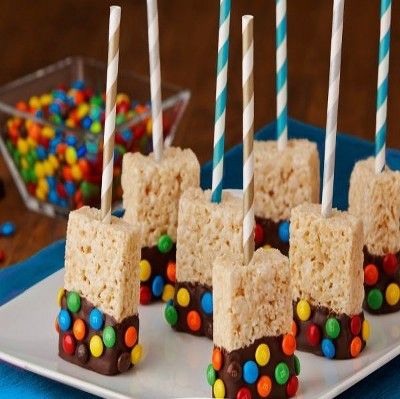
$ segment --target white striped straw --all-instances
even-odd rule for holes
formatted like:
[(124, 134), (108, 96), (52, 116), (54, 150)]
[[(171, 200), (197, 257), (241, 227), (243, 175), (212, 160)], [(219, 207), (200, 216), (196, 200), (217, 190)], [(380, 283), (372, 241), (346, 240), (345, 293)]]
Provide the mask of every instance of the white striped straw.
[(339, 96), (341, 57), (343, 25), (344, 0), (334, 0), (331, 43), (330, 62), (329, 87), (328, 95), (327, 116), (325, 147), (324, 172), (323, 181), (322, 203), (321, 210), (323, 216), (327, 217), (331, 216), (333, 193), (335, 158), (336, 137), (337, 129), (337, 117)]
[(105, 223), (109, 223), (111, 219), (112, 189), (113, 175), (114, 149), (115, 122), (116, 116), (116, 101), (119, 54), (119, 42), (120, 28), (121, 8), (118, 6), (112, 6), (110, 9), (109, 30), (108, 59), (106, 89), (106, 100), (105, 121), (104, 134), (103, 157), (102, 188), (101, 186), (101, 211), (102, 219)]
[(254, 251), (254, 229), (255, 225), (254, 206), (254, 169), (253, 146), (254, 124), (254, 86), (253, 71), (254, 55), (253, 32), (253, 16), (246, 15), (242, 17), (242, 78), (243, 100), (243, 241), (244, 263), (247, 264), (251, 261)]
[(156, 160), (159, 161), (162, 159), (163, 149), (163, 129), (162, 114), (161, 79), (160, 65), (159, 42), (158, 12), (157, 5), (157, 0), (147, 0), (148, 35), (149, 47), (150, 80), (151, 92), (152, 128), (152, 136), (153, 150)]

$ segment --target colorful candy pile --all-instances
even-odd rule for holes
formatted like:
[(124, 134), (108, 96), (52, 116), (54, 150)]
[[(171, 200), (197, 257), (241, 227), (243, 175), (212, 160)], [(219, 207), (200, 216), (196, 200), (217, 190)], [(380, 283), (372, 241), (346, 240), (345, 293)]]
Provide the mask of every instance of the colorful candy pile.
[[(31, 97), (27, 102), (21, 101), (15, 105), (19, 111), (26, 112), (44, 121), (40, 124), (31, 119), (23, 119), (19, 117), (11, 117), (6, 121), (6, 146), (26, 185), (28, 192), (39, 200), (67, 209), (75, 209), (85, 205), (98, 205), (99, 199), (102, 165), (102, 140), (101, 135), (104, 126), (105, 112), (105, 95), (95, 91), (79, 80), (72, 83), (70, 87), (62, 85), (48, 93)], [(127, 94), (117, 94), (116, 125), (121, 125), (142, 115), (143, 119), (117, 132), (115, 138), (114, 199), (119, 199), (121, 195), (120, 181), (122, 157), (127, 151), (140, 151), (147, 154), (151, 151), (151, 138), (152, 128), (151, 119), (143, 115), (149, 111), (149, 106), (133, 101)], [(170, 128), (168, 117), (164, 116), (164, 135), (168, 135)]]

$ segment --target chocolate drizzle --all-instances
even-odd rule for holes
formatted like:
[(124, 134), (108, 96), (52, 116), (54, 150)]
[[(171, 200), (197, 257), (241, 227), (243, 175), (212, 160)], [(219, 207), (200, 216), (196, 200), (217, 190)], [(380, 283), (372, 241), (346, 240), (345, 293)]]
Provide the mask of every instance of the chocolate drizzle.
[[(198, 336), (205, 336), (212, 339), (213, 335), (213, 314), (206, 314), (201, 307), (201, 299), (205, 292), (212, 292), (212, 288), (209, 286), (196, 283), (181, 282), (177, 282), (175, 288), (174, 306), (178, 314), (178, 318), (177, 322), (173, 327), (176, 331), (184, 332)], [(196, 332), (189, 328), (187, 321), (187, 314), (193, 310), (197, 311), (201, 319), (201, 324), (199, 329)], [(177, 300), (177, 294), (180, 288), (185, 288), (188, 290), (190, 297), (190, 304), (186, 307), (180, 306)]]
[[(395, 273), (389, 276), (385, 271), (383, 267), (383, 261), (385, 256), (379, 256), (370, 254), (366, 247), (364, 247), (364, 267), (370, 264), (374, 264), (377, 268), (379, 272), (379, 278), (376, 284), (372, 286), (364, 283), (365, 296), (364, 297), (363, 308), (370, 313), (375, 314), (383, 314), (392, 313), (400, 310), (400, 300), (393, 306), (388, 304), (385, 298), (386, 289), (390, 283), (395, 283), (400, 286), (400, 267), (398, 267)], [(367, 301), (368, 295), (370, 291), (375, 288), (380, 290), (383, 296), (382, 306), (377, 310), (370, 308)], [(396, 256), (398, 265), (400, 264), (400, 252), (394, 255)]]
[[(311, 310), (311, 317), (306, 321), (300, 320), (297, 314), (296, 309), (297, 302), (293, 302), (293, 307), (294, 321), (296, 322), (297, 330), (296, 341), (297, 339), (297, 349), (303, 351), (312, 353), (320, 356), (324, 356), (321, 346), (321, 343), (324, 338), (328, 338), (333, 342), (335, 349), (335, 354), (334, 359), (348, 359), (352, 358), (350, 351), (350, 346), (352, 341), (355, 336), (359, 336), (362, 342), (361, 351), (363, 350), (366, 344), (362, 337), (361, 330), (355, 335), (351, 332), (351, 317), (345, 314), (337, 314), (325, 307), (320, 306), (316, 307), (310, 304)], [(325, 329), (325, 322), (331, 317), (335, 318), (339, 322), (340, 328), (340, 332), (338, 337), (333, 339), (328, 336)], [(320, 338), (313, 345), (307, 336), (307, 330), (309, 326), (313, 324), (317, 326)], [(364, 313), (362, 312), (357, 315), (361, 320), (361, 326), (364, 320)]]
[[(160, 252), (157, 245), (152, 247), (143, 247), (141, 251), (141, 259), (146, 260), (150, 263), (151, 267), (151, 273), (150, 278), (146, 281), (141, 281), (141, 287), (146, 287), (150, 290), (151, 296), (150, 302), (155, 302), (161, 299), (161, 295), (156, 297), (152, 291), (152, 285), (153, 281), (156, 276), (162, 276), (165, 282), (173, 285), (176, 283), (168, 278), (167, 271), (167, 266), (170, 261), (175, 262), (176, 260), (176, 244), (173, 244), (173, 246), (169, 252), (165, 253)], [(141, 300), (141, 304), (149, 303)]]
[(282, 241), (279, 237), (279, 225), (283, 222), (275, 222), (272, 220), (259, 217), (256, 216), (256, 223), (262, 227), (263, 231), (263, 236), (264, 238), (262, 243), (256, 243), (256, 249), (265, 245), (269, 245), (274, 248), (278, 249), (283, 255), (287, 256), (289, 252), (289, 242)]
[[(279, 399), (288, 397), (286, 387), (292, 376), (296, 376), (294, 355), (285, 355), (282, 350), (282, 345), (283, 335), (273, 337), (266, 337), (255, 340), (252, 344), (246, 347), (234, 350), (230, 352), (223, 348), (219, 348), (222, 353), (222, 366), (220, 370), (216, 372), (216, 378), (220, 378), (224, 382), (225, 388), (225, 397), (230, 398), (236, 398), (239, 390), (244, 387), (248, 388), (252, 394), (252, 398), (259, 398), (260, 396), (257, 391), (257, 381), (252, 384), (246, 383), (243, 378), (243, 365), (248, 361), (255, 361), (255, 355), (257, 347), (261, 344), (265, 344), (269, 346), (270, 358), (268, 362), (265, 366), (258, 365), (259, 377), (264, 376), (268, 376), (272, 383), (272, 389), (268, 396), (269, 399)], [(289, 376), (288, 381), (284, 384), (278, 384), (275, 378), (275, 368), (280, 362), (284, 362), (289, 367)]]
[[(90, 326), (89, 319), (90, 312), (95, 307), (85, 298), (81, 297), (81, 306), (79, 311), (75, 313), (69, 312), (72, 320), (70, 329), (64, 332), (60, 330), (59, 337), (59, 356), (63, 359), (69, 362), (105, 375), (113, 375), (127, 371), (131, 366), (130, 355), (132, 348), (125, 346), (125, 333), (128, 327), (133, 326), (139, 333), (139, 319), (137, 314), (124, 319), (119, 323), (111, 316), (103, 312), (104, 321), (102, 330), (93, 330)], [(94, 335), (98, 335), (102, 339), (102, 331), (105, 326), (112, 326), (116, 334), (116, 341), (114, 347), (110, 348), (104, 347), (102, 355), (96, 358), (91, 355), (89, 347), (90, 338)], [(73, 336), (72, 327), (75, 320), (82, 319), (86, 327), (86, 333), (83, 339), (76, 342), (76, 348), (74, 354), (70, 355), (65, 352), (63, 348), (63, 339), (64, 335), (68, 334)], [(68, 310), (66, 298), (67, 292), (66, 290), (61, 303), (61, 308)]]

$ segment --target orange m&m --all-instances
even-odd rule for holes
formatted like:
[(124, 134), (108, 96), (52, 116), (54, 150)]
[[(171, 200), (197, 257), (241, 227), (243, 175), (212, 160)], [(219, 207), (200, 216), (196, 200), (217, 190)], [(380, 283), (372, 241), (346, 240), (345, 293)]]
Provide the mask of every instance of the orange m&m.
[(283, 337), (282, 344), (282, 349), (285, 354), (289, 356), (293, 354), (296, 349), (296, 341), (295, 337), (291, 334), (287, 334)]
[(214, 348), (212, 355), (212, 365), (215, 370), (218, 371), (221, 369), (223, 360), (221, 351), (217, 348)]
[(371, 286), (376, 284), (379, 278), (379, 272), (375, 264), (368, 264), (364, 269), (364, 281), (367, 285)]
[(86, 327), (84, 321), (81, 319), (76, 319), (73, 325), (73, 333), (76, 339), (79, 341), (84, 339), (86, 332)]
[(271, 379), (267, 376), (266, 377), (265, 375), (260, 377), (257, 383), (257, 391), (261, 398), (269, 397), (267, 396), (270, 394), (272, 387), (272, 383)]
[(131, 326), (126, 330), (124, 339), (125, 341), (125, 345), (130, 348), (134, 346), (137, 340), (137, 332), (135, 327)]
[(189, 328), (193, 331), (197, 331), (200, 329), (201, 325), (201, 320), (200, 316), (198, 312), (194, 310), (191, 310), (187, 315), (187, 323)]

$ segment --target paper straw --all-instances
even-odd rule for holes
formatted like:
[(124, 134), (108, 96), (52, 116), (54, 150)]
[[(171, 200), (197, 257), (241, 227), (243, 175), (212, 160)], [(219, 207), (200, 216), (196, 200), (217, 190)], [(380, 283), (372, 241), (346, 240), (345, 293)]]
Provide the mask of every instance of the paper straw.
[(323, 179), (322, 205), (321, 209), (323, 217), (329, 217), (332, 209), (333, 187), (334, 179), (335, 157), (335, 153), (337, 126), (337, 119), (340, 79), (341, 56), (343, 25), (344, 0), (334, 0), (332, 26), (329, 84), (327, 112), (325, 147), (324, 172)]
[(276, 0), (276, 87), (277, 125), (277, 144), (278, 150), (282, 150), (286, 148), (288, 136), (288, 126), (287, 118), (288, 120), (287, 101), (287, 28), (286, 5), (286, 0)]
[(253, 16), (246, 15), (242, 17), (242, 78), (243, 100), (243, 242), (244, 260), (245, 264), (249, 263), (253, 256), (254, 250), (254, 227), (255, 223), (254, 210), (254, 168), (253, 147), (254, 125), (254, 90), (253, 67), (254, 54), (253, 35)]
[(389, 58), (390, 52), (390, 36), (391, 14), (391, 0), (381, 0), (380, 21), (380, 33), (379, 56), (378, 81), (377, 84), (377, 99), (376, 122), (375, 147), (375, 173), (380, 173), (384, 170), (385, 164), (386, 133), (387, 131), (387, 109), (388, 87)]
[(106, 100), (105, 121), (104, 134), (103, 157), (102, 188), (101, 186), (101, 215), (104, 222), (109, 223), (111, 219), (112, 188), (113, 176), (114, 148), (115, 123), (116, 115), (116, 104), (117, 82), (119, 54), (119, 43), (120, 27), (121, 9), (118, 5), (110, 7), (109, 32), (108, 55), (106, 90)]
[(221, 202), (223, 173), (224, 149), (225, 123), (227, 95), (227, 78), (228, 66), (229, 44), (229, 34), (230, 18), (231, 0), (220, 0), (219, 34), (218, 41), (218, 53), (217, 70), (216, 93), (215, 115), (214, 134), (213, 166), (212, 181), (212, 190), (211, 201), (217, 203)]
[(153, 150), (156, 160), (159, 161), (162, 159), (163, 147), (163, 136), (162, 113), (161, 86), (160, 58), (159, 49), (159, 34), (158, 19), (157, 0), (147, 0), (148, 33), (149, 49), (150, 78), (151, 94), (152, 127), (152, 138)]

